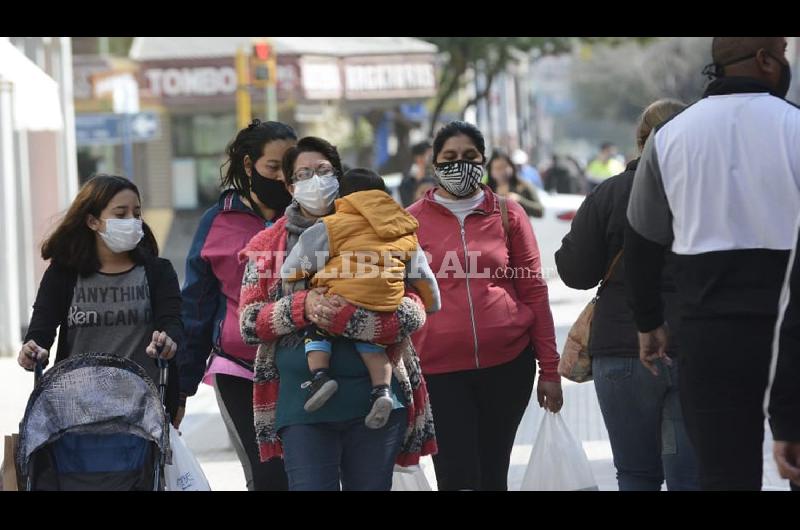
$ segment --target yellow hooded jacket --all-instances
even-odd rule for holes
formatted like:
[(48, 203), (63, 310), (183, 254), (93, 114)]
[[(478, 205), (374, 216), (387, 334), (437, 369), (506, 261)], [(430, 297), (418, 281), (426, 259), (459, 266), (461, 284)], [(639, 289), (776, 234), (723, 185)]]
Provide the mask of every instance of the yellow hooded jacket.
[(316, 273), (311, 282), (312, 287), (329, 287), (329, 294), (339, 294), (353, 304), (370, 310), (392, 312), (399, 306), (405, 291), (405, 264), (418, 247), (416, 232), (419, 223), (385, 192), (376, 189), (352, 193), (335, 201), (336, 212), (321, 219), (327, 228), (330, 257), (323, 269)]

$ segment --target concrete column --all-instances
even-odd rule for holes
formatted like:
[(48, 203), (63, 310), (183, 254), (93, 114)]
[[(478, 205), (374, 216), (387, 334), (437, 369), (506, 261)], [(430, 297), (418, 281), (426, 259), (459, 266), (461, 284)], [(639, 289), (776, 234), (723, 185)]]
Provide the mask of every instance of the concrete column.
[(21, 324), (19, 316), (19, 269), (17, 260), (18, 250), (17, 199), (17, 177), (15, 173), (15, 158), (13, 124), (13, 84), (0, 79), (0, 171), (2, 190), (2, 206), (0, 230), (0, 300), (0, 355), (12, 355), (20, 346), (20, 338)]

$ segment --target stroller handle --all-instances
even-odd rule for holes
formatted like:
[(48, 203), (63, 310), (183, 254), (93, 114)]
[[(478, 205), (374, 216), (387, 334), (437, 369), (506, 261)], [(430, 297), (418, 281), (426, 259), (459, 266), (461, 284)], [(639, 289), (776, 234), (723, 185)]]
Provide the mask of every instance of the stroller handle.
[(159, 386), (166, 386), (168, 381), (168, 362), (166, 359), (158, 358), (157, 363), (159, 370)]
[(163, 346), (156, 346), (158, 356), (156, 358), (157, 365), (159, 369), (159, 379), (158, 386), (161, 398), (162, 405), (166, 405), (166, 388), (168, 384), (168, 360), (161, 357), (163, 350)]
[(34, 371), (34, 387), (38, 386), (39, 383), (43, 375), (44, 365), (42, 361), (37, 360), (35, 364)]
[[(170, 421), (169, 413), (165, 414), (165, 422), (163, 427), (161, 444), (162, 450), (159, 456), (159, 466), (156, 472), (154, 482), (154, 491), (160, 491), (163, 486), (162, 479), (163, 481), (162, 473), (167, 461), (167, 450), (162, 449), (169, 444), (169, 427)], [(163, 348), (157, 346), (158, 357), (156, 359), (157, 365), (159, 369), (159, 382), (158, 387), (162, 406), (166, 407), (166, 390), (168, 382), (168, 360), (161, 357)]]

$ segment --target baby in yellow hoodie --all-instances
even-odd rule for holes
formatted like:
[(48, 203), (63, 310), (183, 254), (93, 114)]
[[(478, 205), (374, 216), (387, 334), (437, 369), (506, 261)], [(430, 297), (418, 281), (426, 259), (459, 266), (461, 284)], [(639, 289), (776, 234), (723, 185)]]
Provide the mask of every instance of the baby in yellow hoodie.
[[(305, 288), (305, 279), (313, 275), (311, 287), (328, 287), (328, 294), (338, 294), (354, 305), (375, 311), (395, 312), (404, 296), (406, 280), (414, 286), (429, 312), (438, 311), (440, 300), (437, 282), (419, 245), (416, 235), (419, 223), (388, 194), (382, 177), (367, 169), (357, 168), (345, 173), (341, 180), (340, 197), (335, 203), (335, 212), (304, 231), (284, 262), (281, 271), (284, 293)], [(305, 350), (313, 379), (303, 385), (310, 390), (304, 408), (310, 413), (323, 406), (338, 388), (337, 382), (330, 377), (331, 334), (311, 325), (305, 332)], [(356, 342), (355, 347), (368, 369), (372, 385), (370, 413), (365, 417), (365, 426), (374, 429), (381, 428), (387, 421), (393, 407), (390, 389), (392, 369), (383, 345)]]

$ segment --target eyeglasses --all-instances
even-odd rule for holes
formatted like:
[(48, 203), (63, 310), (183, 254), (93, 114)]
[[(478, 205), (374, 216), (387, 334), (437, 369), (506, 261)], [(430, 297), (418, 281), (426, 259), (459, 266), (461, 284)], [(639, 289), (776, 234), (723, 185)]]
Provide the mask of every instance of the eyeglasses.
[(334, 174), (334, 167), (329, 162), (322, 162), (313, 169), (304, 167), (297, 170), (292, 176), (292, 181), (295, 182), (307, 180), (311, 178), (315, 175), (320, 176)]

